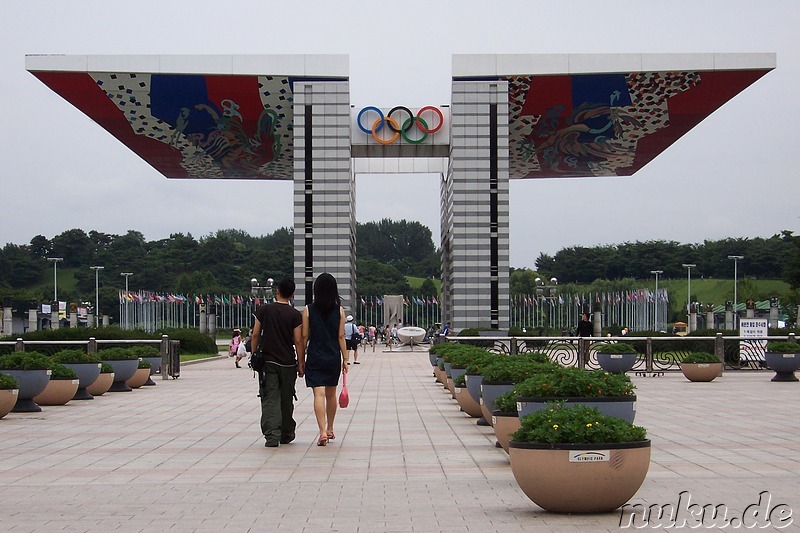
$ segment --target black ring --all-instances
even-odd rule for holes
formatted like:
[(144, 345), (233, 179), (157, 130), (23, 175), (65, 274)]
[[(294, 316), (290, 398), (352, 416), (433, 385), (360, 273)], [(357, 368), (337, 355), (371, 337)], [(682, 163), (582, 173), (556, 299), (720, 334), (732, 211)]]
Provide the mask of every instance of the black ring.
[[(412, 120), (409, 122), (407, 127), (403, 128), (403, 133), (407, 133), (413, 127), (415, 123), (413, 119), (414, 116), (410, 109), (404, 106), (396, 106), (389, 111), (386, 116), (394, 118), (391, 115), (396, 111), (405, 111)], [(394, 134), (400, 131), (389, 122), (387, 121), (386, 124)], [(398, 124), (403, 124), (406, 119), (400, 120), (395, 119)]]

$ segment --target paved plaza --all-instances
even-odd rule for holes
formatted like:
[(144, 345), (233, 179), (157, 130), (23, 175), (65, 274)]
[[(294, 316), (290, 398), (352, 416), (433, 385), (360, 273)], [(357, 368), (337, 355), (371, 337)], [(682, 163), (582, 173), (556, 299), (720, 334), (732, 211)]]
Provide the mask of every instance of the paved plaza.
[[(477, 426), (434, 381), (426, 352), (380, 352), (362, 354), (349, 376), (351, 404), (336, 415), (336, 439), (326, 447), (315, 446), (317, 432), (309, 390), (298, 381), (297, 441), (279, 448), (264, 448), (258, 425), (259, 408), (254, 375), (226, 358), (182, 366), (181, 377), (127, 393), (108, 393), (92, 401), (74, 402), (58, 407), (44, 407), (42, 413), (10, 414), (0, 421), (0, 529), (13, 532), (74, 531), (100, 532), (173, 531), (365, 531), (590, 532), (619, 530), (620, 512), (600, 515), (556, 515), (543, 512), (519, 491), (504, 451), (496, 447), (492, 428)], [(729, 517), (738, 516), (762, 498), (761, 507), (789, 506), (795, 514), (793, 523), (782, 531), (800, 531), (800, 383), (771, 383), (769, 372), (729, 373), (711, 383), (689, 383), (679, 373), (660, 377), (633, 377), (638, 389), (637, 424), (647, 427), (652, 443), (652, 463), (647, 479), (631, 503), (678, 506), (681, 495), (700, 505), (726, 505)]]

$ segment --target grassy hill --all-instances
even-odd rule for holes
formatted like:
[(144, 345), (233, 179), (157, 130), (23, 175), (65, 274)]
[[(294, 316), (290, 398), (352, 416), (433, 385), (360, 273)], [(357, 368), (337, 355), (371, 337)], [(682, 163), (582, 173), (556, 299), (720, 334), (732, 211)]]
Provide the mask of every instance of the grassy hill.
[[(734, 301), (734, 279), (693, 279), (691, 284), (692, 298), (703, 304), (723, 305), (726, 301)], [(773, 296), (779, 296), (789, 290), (789, 285), (781, 280), (764, 280), (738, 279), (737, 300), (740, 304), (750, 298), (757, 300), (766, 300)], [(673, 310), (685, 309), (687, 300), (688, 279), (681, 280), (659, 280), (659, 287), (665, 287), (669, 290), (670, 306)], [(650, 280), (649, 285), (654, 288), (654, 281)]]

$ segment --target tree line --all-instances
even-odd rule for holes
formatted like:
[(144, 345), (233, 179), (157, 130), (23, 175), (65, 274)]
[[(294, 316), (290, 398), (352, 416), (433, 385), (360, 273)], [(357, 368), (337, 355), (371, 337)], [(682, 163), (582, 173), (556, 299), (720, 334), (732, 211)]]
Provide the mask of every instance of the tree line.
[(542, 253), (535, 262), (536, 270), (550, 277), (556, 277), (560, 283), (590, 284), (596, 280), (643, 279), (652, 278), (652, 270), (660, 270), (665, 279), (687, 277), (687, 269), (683, 264), (693, 264), (692, 277), (730, 279), (734, 277), (734, 261), (727, 256), (743, 256), (737, 266), (739, 275), (759, 279), (783, 279), (792, 284), (792, 279), (797, 283), (800, 277), (800, 238), (788, 230), (768, 238), (731, 238), (715, 241), (706, 240), (701, 244), (683, 244), (673, 241), (661, 240), (589, 247), (574, 246), (562, 249), (552, 256)]
[[(247, 294), (250, 290), (250, 281), (254, 276), (262, 283), (268, 278), (279, 279), (293, 276), (293, 228), (281, 228), (269, 234), (255, 237), (241, 230), (226, 229), (195, 239), (191, 234), (175, 233), (164, 239), (147, 241), (141, 232), (130, 230), (122, 236), (75, 228), (50, 238), (39, 234), (23, 245), (8, 243), (0, 251), (0, 294), (16, 301), (50, 301), (53, 295), (53, 266), (48, 257), (64, 258), (56, 267), (59, 273), (58, 299), (69, 301), (94, 300), (96, 275), (90, 266), (104, 266), (99, 274), (101, 309), (116, 308), (119, 288), (125, 288), (120, 273), (131, 272), (128, 289), (185, 294)], [(384, 220), (357, 225), (358, 258), (357, 267), (357, 290), (364, 294), (401, 294), (410, 292), (405, 276), (438, 278), (439, 274), (439, 257), (428, 228), (417, 222)]]
[[(52, 298), (52, 265), (46, 257), (62, 257), (60, 264), (59, 299), (68, 301), (93, 300), (96, 274), (88, 267), (102, 265), (100, 289), (101, 309), (115, 308), (118, 300), (118, 290), (125, 287), (120, 272), (132, 272), (129, 289), (186, 294), (247, 294), (250, 289), (250, 279), (256, 277), (261, 281), (293, 276), (293, 229), (281, 228), (267, 235), (253, 236), (241, 230), (226, 229), (195, 239), (191, 234), (175, 233), (164, 239), (147, 241), (141, 232), (130, 230), (122, 236), (73, 228), (51, 238), (39, 234), (23, 245), (8, 243), (0, 251), (0, 296), (8, 296), (16, 300), (47, 301)], [(536, 269), (511, 269), (511, 294), (532, 294), (535, 290), (535, 278), (558, 278), (559, 285), (578, 284), (608, 285), (615, 290), (628, 287), (611, 286), (617, 280), (639, 280), (652, 278), (651, 270), (662, 270), (664, 279), (686, 277), (685, 264), (696, 264), (691, 276), (729, 279), (733, 277), (733, 263), (727, 255), (744, 256), (738, 265), (740, 277), (786, 280), (795, 289), (800, 288), (800, 237), (786, 231), (768, 238), (732, 238), (695, 244), (683, 244), (672, 241), (651, 241), (589, 247), (567, 247), (552, 256), (541, 253), (535, 264)], [(440, 252), (434, 245), (430, 229), (415, 221), (385, 219), (357, 225), (357, 293), (368, 295), (411, 293), (406, 276), (426, 278), (423, 294), (435, 294), (432, 280), (440, 277)]]

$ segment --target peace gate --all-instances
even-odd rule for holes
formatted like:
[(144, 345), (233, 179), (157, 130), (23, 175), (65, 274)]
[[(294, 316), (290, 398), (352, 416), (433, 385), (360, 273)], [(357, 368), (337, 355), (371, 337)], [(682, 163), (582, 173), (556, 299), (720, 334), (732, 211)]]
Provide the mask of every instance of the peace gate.
[(337, 278), (345, 307), (352, 305), (356, 289), (355, 176), (360, 173), (433, 173), (440, 174), (442, 275), (442, 321), (450, 321), (455, 329), (480, 326), (506, 330), (509, 325), (509, 179), (622, 176), (632, 175), (720, 106), (775, 67), (775, 54), (619, 54), (611, 55), (453, 55), (450, 106), (403, 107), (350, 106), (348, 55), (142, 56), (26, 56), (26, 68), (59, 95), (77, 107), (168, 178), (294, 180), (294, 269), (299, 304), (310, 300), (314, 277), (328, 271)]

